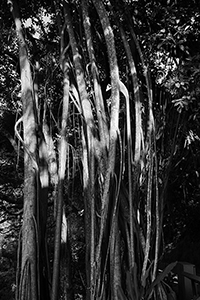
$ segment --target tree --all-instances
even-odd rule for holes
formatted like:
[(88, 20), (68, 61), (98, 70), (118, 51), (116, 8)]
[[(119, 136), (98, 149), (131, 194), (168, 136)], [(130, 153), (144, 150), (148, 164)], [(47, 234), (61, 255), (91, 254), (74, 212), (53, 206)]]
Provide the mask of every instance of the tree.
[(24, 147), (24, 214), (22, 232), (22, 243), (21, 272), (19, 287), (19, 298), (24, 299), (28, 298), (37, 299), (37, 272), (36, 267), (37, 263), (36, 256), (36, 245), (37, 241), (36, 238), (37, 234), (36, 211), (36, 190), (35, 185), (36, 173), (38, 168), (36, 162), (36, 126), (34, 109), (36, 110), (34, 101), (32, 75), (30, 65), (27, 54), (26, 43), (22, 31), (22, 26), (19, 14), (19, 10), (16, 2), (11, 3), (11, 10), (15, 24), (19, 45), (19, 56), (22, 94), (23, 112), (23, 123), (24, 139), (23, 143)]
[[(85, 282), (87, 299), (107, 298), (112, 299), (150, 299), (157, 299), (166, 292), (161, 280), (163, 276), (158, 276), (158, 260), (164, 249), (162, 234), (165, 207), (172, 168), (176, 163), (177, 148), (181, 149), (183, 142), (182, 134), (185, 122), (191, 115), (184, 112), (190, 103), (190, 98), (185, 98), (189, 87), (180, 76), (184, 68), (181, 62), (176, 68), (177, 61), (185, 62), (188, 46), (182, 38), (188, 29), (184, 24), (186, 18), (193, 33), (192, 20), (185, 12), (185, 3), (181, 7), (185, 14), (178, 15), (178, 3), (154, 6), (150, 1), (140, 3), (133, 1), (83, 1), (33, 1), (26, 10), (27, 3), (22, 1), (19, 8), (17, 1), (9, 1), (18, 39), (20, 76), (21, 82), (21, 99), (23, 106), (22, 117), (15, 123), (15, 132), (24, 150), (24, 203), (17, 291), (17, 298), (36, 299), (45, 298), (59, 299), (61, 240), (63, 236), (65, 254), (71, 252), (68, 231), (65, 226), (70, 223), (67, 208), (71, 186), (74, 178), (81, 178), (77, 182), (83, 193), (80, 206), (84, 207), (85, 233)], [(54, 218), (55, 224), (54, 251), (53, 264), (49, 265), (47, 242), (49, 220)], [(32, 18), (32, 25), (23, 30), (22, 25), (27, 18)], [(62, 271), (68, 277), (70, 266), (69, 260)], [(13, 54), (16, 61), (16, 51), (8, 49), (9, 64)], [(68, 287), (65, 293), (65, 297), (71, 298)], [(52, 201), (54, 206), (54, 217), (51, 208)], [(23, 131), (19, 130), (23, 121)], [(172, 269), (172, 264), (164, 274)], [(166, 68), (162, 70), (163, 60)], [(159, 74), (167, 69), (168, 73)], [(152, 19), (152, 12), (157, 22)], [(48, 21), (45, 26), (45, 16)], [(163, 16), (158, 20), (157, 15)]]

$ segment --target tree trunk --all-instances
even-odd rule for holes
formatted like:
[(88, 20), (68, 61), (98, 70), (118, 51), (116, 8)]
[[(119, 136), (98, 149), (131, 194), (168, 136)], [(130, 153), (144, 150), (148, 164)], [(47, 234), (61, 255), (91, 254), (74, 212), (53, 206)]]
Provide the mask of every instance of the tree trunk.
[(113, 30), (112, 30), (107, 12), (102, 1), (98, 0), (93, 0), (93, 3), (98, 14), (104, 34), (105, 39), (107, 48), (109, 62), (111, 83), (111, 115), (110, 120), (109, 143), (109, 153), (108, 158), (106, 164), (106, 168), (103, 185), (102, 205), (101, 210), (101, 215), (100, 234), (96, 251), (96, 272), (95, 276), (98, 283), (96, 292), (98, 296), (100, 289), (101, 266), (101, 256), (103, 237), (105, 231), (106, 223), (108, 218), (109, 195), (112, 179), (114, 175), (116, 160), (116, 144), (118, 135), (119, 113), (119, 89), (120, 85), (119, 74), (115, 45)]
[(57, 300), (59, 295), (58, 294), (59, 283), (60, 267), (60, 262), (61, 240), (62, 219), (63, 215), (63, 193), (65, 173), (66, 169), (67, 151), (68, 151), (67, 146), (66, 134), (67, 122), (68, 113), (69, 99), (69, 87), (68, 68), (68, 64), (66, 60), (64, 60), (63, 63), (64, 83), (63, 110), (62, 114), (61, 137), (59, 151), (59, 159), (58, 182), (58, 200), (56, 218), (55, 242), (54, 251), (53, 273), (52, 286), (52, 300)]
[(80, 97), (80, 109), (83, 116), (82, 129), (82, 140), (83, 152), (82, 156), (83, 172), (83, 187), (84, 195), (85, 217), (85, 230), (86, 252), (86, 260), (85, 258), (86, 268), (87, 292), (87, 299), (92, 299), (93, 295), (93, 289), (92, 284), (93, 280), (94, 256), (94, 220), (95, 216), (94, 207), (94, 153), (95, 129), (93, 116), (91, 104), (88, 97), (82, 64), (81, 58), (75, 36), (73, 28), (69, 5), (64, 1), (65, 15), (65, 19), (69, 36), (73, 57), (73, 62), (75, 67), (76, 79), (77, 84)]
[(30, 65), (27, 52), (26, 45), (23, 34), (21, 21), (19, 14), (19, 9), (16, 1), (11, 1), (11, 10), (15, 23), (19, 46), (19, 58), (20, 64), (21, 84), (23, 108), (23, 132), (24, 138), (23, 142), (24, 150), (24, 210), (23, 214), (22, 237), (21, 271), (19, 288), (17, 298), (21, 299), (34, 300), (38, 299), (37, 265), (37, 236), (38, 232), (36, 218), (36, 200), (37, 196), (36, 189), (36, 172), (39, 170), (36, 162), (36, 148), (37, 144), (36, 133), (36, 126), (34, 110), (33, 84)]
[(111, 299), (114, 300), (118, 300), (118, 288), (121, 287), (121, 273), (120, 254), (120, 240), (118, 224), (118, 216), (116, 216), (114, 221), (111, 239), (110, 254), (110, 267), (111, 287)]

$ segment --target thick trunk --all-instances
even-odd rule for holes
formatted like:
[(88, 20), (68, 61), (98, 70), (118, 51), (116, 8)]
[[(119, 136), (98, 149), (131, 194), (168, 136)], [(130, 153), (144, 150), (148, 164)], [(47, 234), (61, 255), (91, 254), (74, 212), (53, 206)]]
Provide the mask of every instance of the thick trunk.
[(36, 127), (34, 111), (33, 85), (30, 65), (27, 54), (26, 45), (23, 34), (21, 21), (19, 14), (19, 9), (16, 0), (10, 3), (11, 5), (11, 10), (15, 23), (19, 46), (19, 58), (20, 64), (21, 84), (23, 108), (23, 130), (24, 138), (23, 142), (24, 150), (24, 207), (22, 231), (22, 246), (21, 269), (21, 273), (19, 291), (18, 297), (21, 299), (29, 299), (34, 300), (38, 299), (37, 265), (37, 259), (36, 254), (37, 250), (37, 233), (36, 210), (36, 173), (38, 168), (36, 161), (36, 148), (37, 144), (36, 133)]

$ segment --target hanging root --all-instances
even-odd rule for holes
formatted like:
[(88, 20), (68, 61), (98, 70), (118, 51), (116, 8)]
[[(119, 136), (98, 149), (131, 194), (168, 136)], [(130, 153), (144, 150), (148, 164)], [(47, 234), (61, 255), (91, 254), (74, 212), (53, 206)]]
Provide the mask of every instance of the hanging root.
[(18, 126), (23, 120), (23, 115), (15, 124), (14, 131), (15, 129), (15, 134), (16, 136), (22, 144), (24, 148), (24, 149), (32, 161), (33, 163), (33, 167), (37, 172), (39, 168), (38, 169), (38, 165), (34, 157), (31, 153), (28, 148), (25, 144), (18, 130)]
[(20, 283), (19, 290), (19, 296), (17, 300), (24, 300), (31, 299), (31, 264), (29, 259), (27, 259), (24, 266), (23, 270), (22, 270)]
[(19, 290), (20, 286), (19, 288), (20, 282), (20, 268), (21, 262), (20, 258), (21, 252), (21, 236), (22, 230), (20, 230), (18, 243), (17, 256), (17, 263), (16, 278), (16, 297), (15, 295), (16, 300), (20, 299), (19, 298)]

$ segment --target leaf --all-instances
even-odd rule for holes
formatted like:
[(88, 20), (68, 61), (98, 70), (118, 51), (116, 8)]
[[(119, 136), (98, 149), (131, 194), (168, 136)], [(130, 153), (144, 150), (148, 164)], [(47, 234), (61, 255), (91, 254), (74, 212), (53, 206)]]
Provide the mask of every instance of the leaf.
[(165, 28), (164, 28), (160, 30), (160, 33), (165, 33), (166, 29), (165, 31)]
[(146, 293), (145, 298), (146, 298), (150, 295), (151, 295), (152, 292), (155, 286), (159, 284), (173, 269), (176, 266), (177, 262), (172, 262), (174, 263), (169, 264), (162, 273), (161, 272), (150, 286)]
[(176, 88), (180, 88), (180, 82), (176, 82), (175, 85)]
[(182, 45), (179, 45), (179, 47), (184, 53), (185, 49), (184, 45), (180, 44)]

